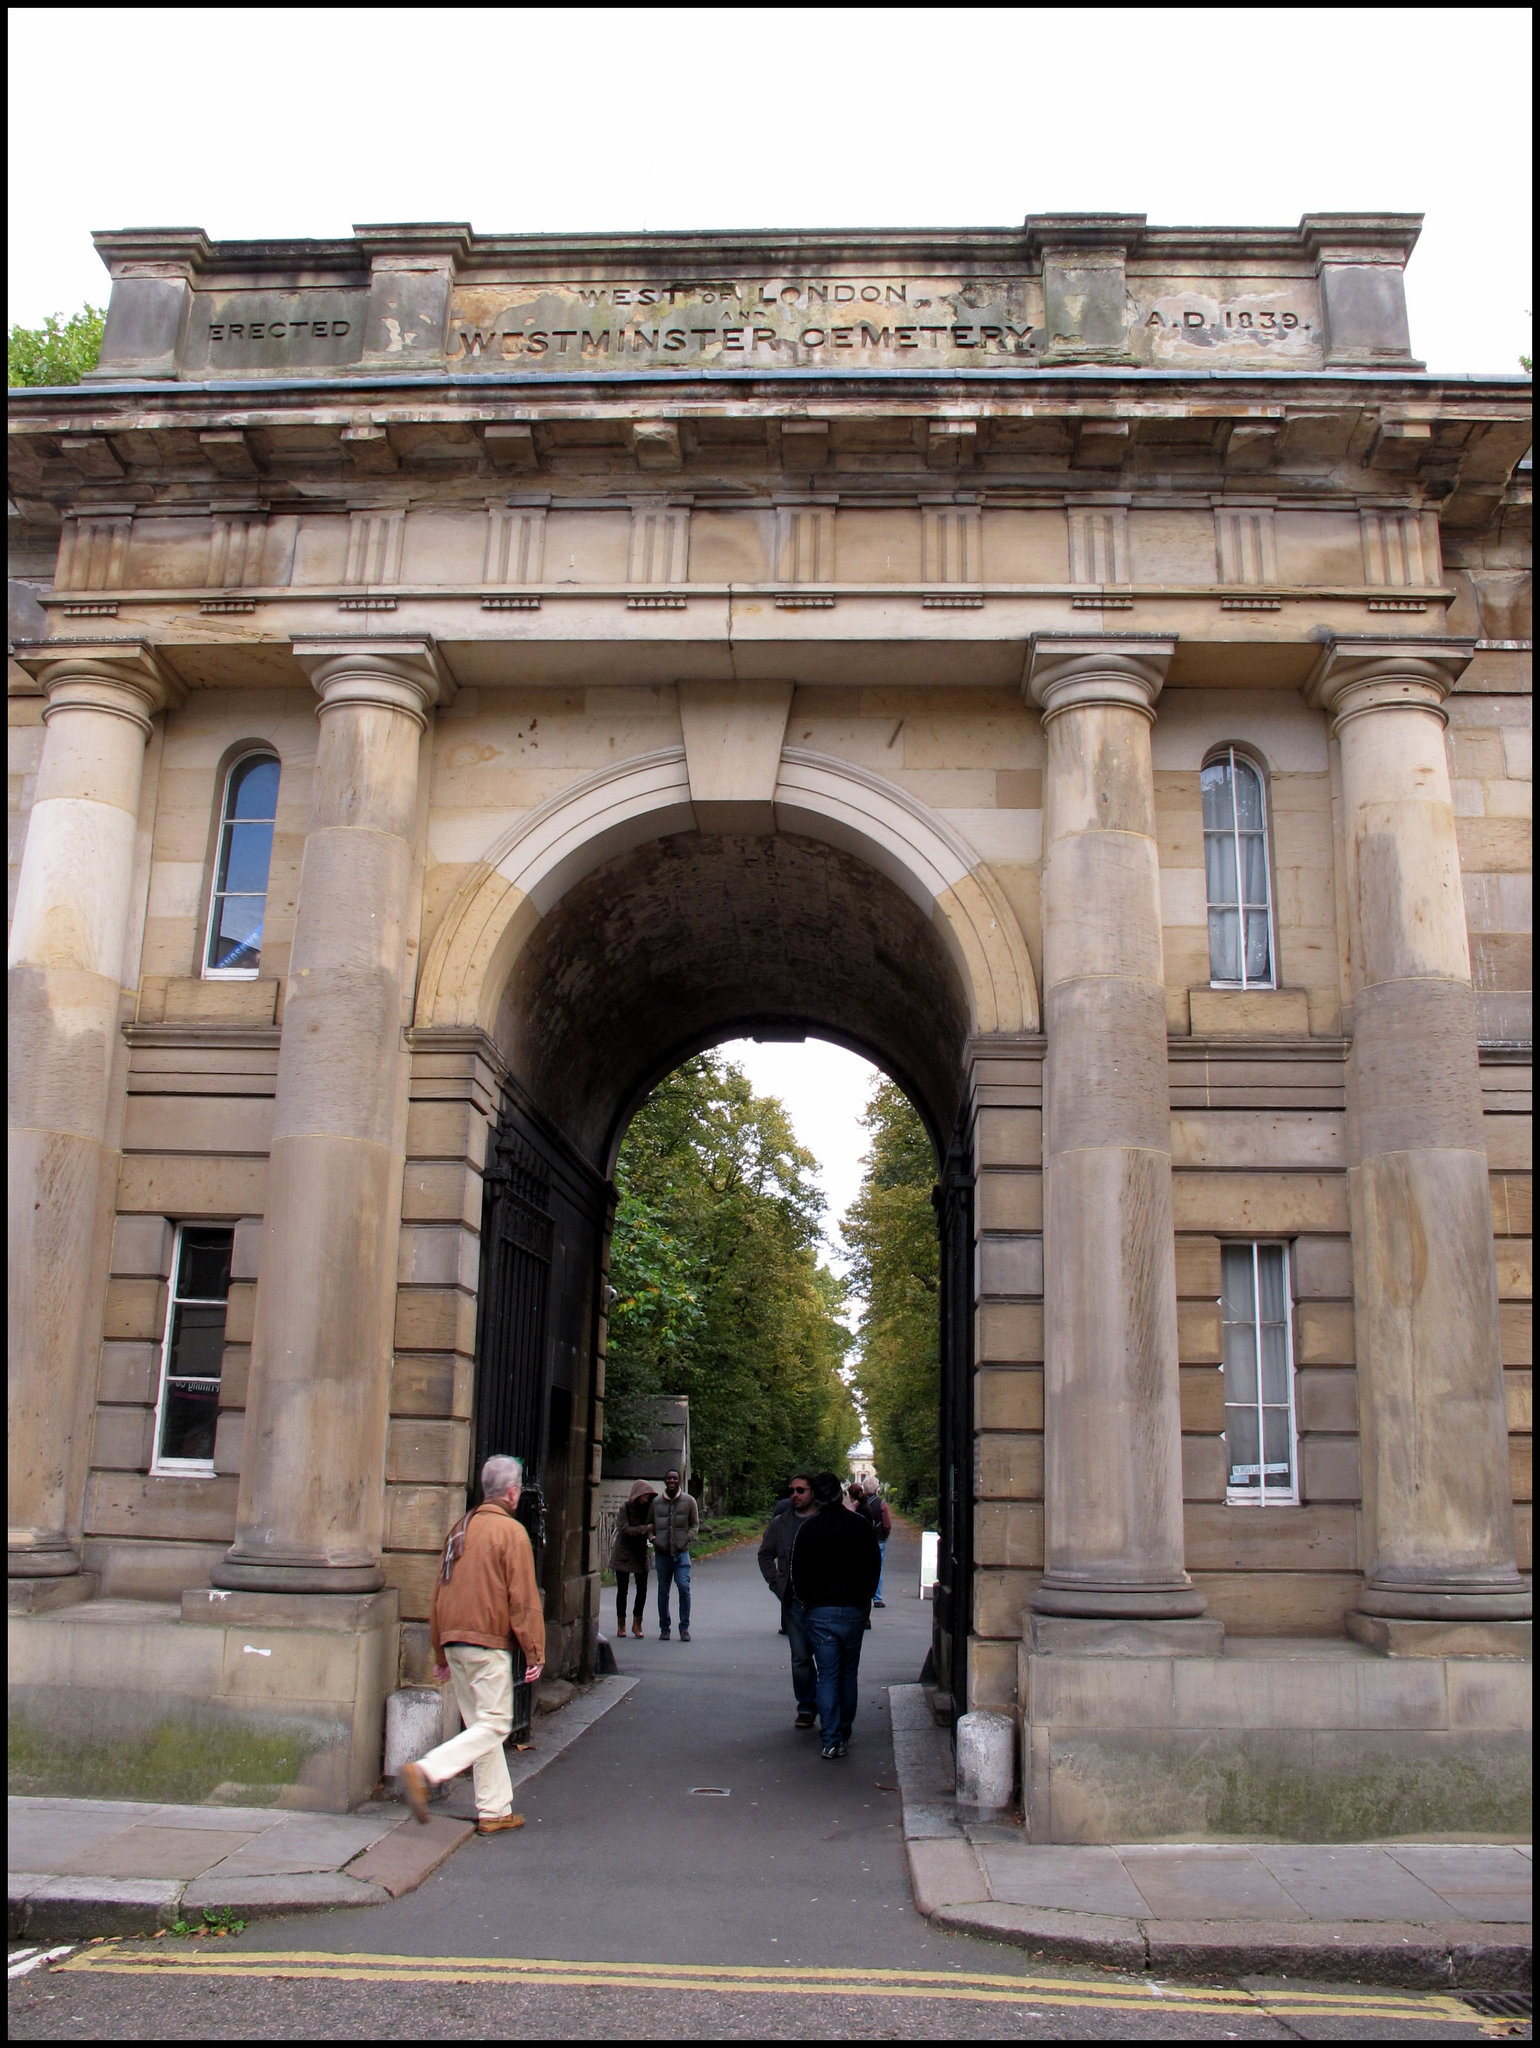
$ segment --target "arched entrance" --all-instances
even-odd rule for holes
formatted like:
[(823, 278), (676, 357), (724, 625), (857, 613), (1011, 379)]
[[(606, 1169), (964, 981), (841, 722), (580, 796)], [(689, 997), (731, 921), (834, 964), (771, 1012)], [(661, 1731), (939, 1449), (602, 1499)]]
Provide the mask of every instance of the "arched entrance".
[(942, 1281), (942, 1567), (934, 1630), (938, 1679), (962, 1698), (971, 1573), (972, 1160), (967, 1123), (968, 1052), (981, 1035), (1036, 1026), (1035, 988), (1018, 927), (988, 874), (957, 835), (876, 777), (815, 756), (783, 753), (764, 830), (703, 829), (693, 804), (686, 753), (654, 754), (587, 783), (525, 824), (470, 877), (428, 952), (418, 1016), (424, 1024), (476, 1024), (492, 1038), (508, 1071), (484, 1183), (474, 1454), (510, 1448), (529, 1459), (547, 1504), (546, 1600), (581, 1662), (596, 1626), (595, 1483), (602, 1418), (603, 1294), (613, 1197), (609, 1179), (628, 1121), (653, 1085), (690, 1053), (755, 1030), (811, 1032), (861, 1051), (906, 1088), (936, 1149)]

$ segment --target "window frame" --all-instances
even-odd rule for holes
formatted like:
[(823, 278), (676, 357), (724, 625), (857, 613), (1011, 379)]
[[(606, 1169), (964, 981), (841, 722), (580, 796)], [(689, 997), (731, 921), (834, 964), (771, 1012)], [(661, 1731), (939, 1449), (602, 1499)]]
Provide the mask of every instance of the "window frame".
[[(216, 929), (215, 922), (221, 895), (249, 893), (221, 891), (219, 885), (226, 830), (230, 824), (229, 809), (232, 783), (238, 771), (253, 760), (272, 761), (279, 769), (281, 787), (282, 759), (270, 745), (252, 744), (241, 748), (226, 764), (220, 786), (208, 887), (206, 892), (199, 958), (199, 979), (215, 981), (247, 981), (261, 978), (260, 945), (258, 963), (252, 967), (222, 968), (208, 964)], [(266, 908), (270, 891), (273, 848), (270, 844), (267, 884), (263, 892), (263, 939), (266, 935)], [(275, 840), (277, 800), (275, 795), (273, 833)]]
[[(1228, 761), (1232, 779), (1232, 839), (1236, 866), (1239, 963), (1242, 972), (1239, 981), (1215, 978), (1213, 945), (1209, 919), (1216, 906), (1209, 895), (1206, 847), (1209, 829), (1203, 824), (1205, 892), (1205, 934), (1208, 941), (1209, 988), (1247, 993), (1277, 990), (1282, 985), (1279, 968), (1273, 845), (1270, 816), (1270, 778), (1264, 762), (1246, 746), (1227, 741), (1210, 749), (1201, 762), (1199, 802), (1202, 813), (1202, 773), (1208, 768)], [(1263, 873), (1265, 878), (1269, 976), (1265, 982), (1246, 978), (1246, 939), (1241, 838), (1234, 787), (1235, 764), (1243, 764), (1257, 776), (1259, 782)]]
[[(235, 1225), (207, 1219), (177, 1221), (173, 1226), (167, 1305), (162, 1332), (149, 1471), (150, 1477), (209, 1478), (218, 1476), (213, 1456), (205, 1460), (167, 1457), (161, 1453), (162, 1431), (171, 1377), (168, 1371), (176, 1309), (180, 1304), (212, 1305), (207, 1297), (180, 1297), (177, 1291), (185, 1230), (189, 1229), (229, 1229), (232, 1237), (232, 1267)], [(229, 1294), (224, 1299), (227, 1327)]]
[(1220, 1438), (1225, 1447), (1225, 1505), (1247, 1508), (1302, 1506), (1296, 1376), (1295, 1309), (1293, 1290), (1293, 1240), (1276, 1237), (1221, 1237), (1221, 1370), (1224, 1377), (1223, 1252), (1246, 1246), (1252, 1253), (1253, 1291), (1253, 1327), (1258, 1395), (1258, 1456), (1264, 1469), (1266, 1453), (1264, 1413), (1268, 1405), (1262, 1401), (1261, 1296), (1258, 1253), (1266, 1249), (1277, 1249), (1282, 1253), (1283, 1271), (1285, 1353), (1290, 1480), (1288, 1488), (1270, 1488), (1265, 1470), (1260, 1471), (1258, 1489), (1232, 1487), (1228, 1431), (1228, 1409), (1232, 1404), (1226, 1400), (1226, 1427)]

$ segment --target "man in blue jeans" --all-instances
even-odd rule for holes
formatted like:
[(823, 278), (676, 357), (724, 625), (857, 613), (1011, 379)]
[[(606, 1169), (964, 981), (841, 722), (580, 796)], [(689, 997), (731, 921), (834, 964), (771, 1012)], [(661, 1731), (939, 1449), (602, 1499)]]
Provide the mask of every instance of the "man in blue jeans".
[(812, 1474), (798, 1471), (790, 1479), (787, 1497), (776, 1506), (758, 1550), (758, 1561), (764, 1579), (781, 1604), (781, 1632), (787, 1635), (796, 1713), (795, 1728), (810, 1729), (816, 1724), (816, 1675), (807, 1628), (807, 1618), (800, 1602), (793, 1597), (790, 1582), (791, 1554), (795, 1538), (803, 1523), (817, 1512), (812, 1493)]
[(822, 1758), (841, 1759), (847, 1752), (857, 1708), (859, 1663), (865, 1628), (881, 1570), (881, 1554), (875, 1531), (866, 1517), (846, 1511), (840, 1479), (832, 1472), (821, 1472), (811, 1482), (816, 1511), (797, 1530), (791, 1557), (791, 1592), (803, 1608), (816, 1671)]
[(665, 1474), (663, 1493), (653, 1501), (653, 1534), (660, 1639), (669, 1640), (671, 1635), (670, 1588), (677, 1588), (679, 1605), (679, 1641), (690, 1642), (691, 1593), (690, 1545), (700, 1523), (696, 1501), (682, 1490), (682, 1476), (675, 1468)]

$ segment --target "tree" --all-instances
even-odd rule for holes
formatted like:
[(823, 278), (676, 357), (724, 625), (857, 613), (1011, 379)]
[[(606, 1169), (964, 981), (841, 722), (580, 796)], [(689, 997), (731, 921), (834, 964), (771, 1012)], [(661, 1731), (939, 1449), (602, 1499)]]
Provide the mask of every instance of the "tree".
[(922, 1122), (902, 1090), (885, 1078), (875, 1085), (862, 1124), (871, 1135), (861, 1190), (841, 1227), (853, 1259), (852, 1285), (867, 1301), (860, 1327), (857, 1377), (870, 1431), (877, 1469), (902, 1507), (913, 1508), (937, 1494), (939, 1484), (939, 1246), (931, 1193), (935, 1179), (934, 1155)]
[(843, 1466), (858, 1429), (854, 1405), (840, 1372), (849, 1338), (839, 1319), (844, 1285), (818, 1261), (823, 1200), (810, 1177), (817, 1162), (797, 1144), (780, 1103), (754, 1093), (742, 1072), (713, 1054), (690, 1060), (656, 1089), (633, 1120), (615, 1172), (620, 1193), (611, 1252), (611, 1283), (618, 1292), (609, 1317), (604, 1439), (612, 1452), (638, 1449), (651, 1397), (680, 1392), (690, 1397), (693, 1461), (712, 1499), (742, 1512), (767, 1504), (795, 1464)]
[(48, 315), (40, 329), (11, 325), (8, 336), (8, 388), (73, 385), (98, 364), (105, 319), (105, 309), (87, 305), (67, 319), (58, 314)]

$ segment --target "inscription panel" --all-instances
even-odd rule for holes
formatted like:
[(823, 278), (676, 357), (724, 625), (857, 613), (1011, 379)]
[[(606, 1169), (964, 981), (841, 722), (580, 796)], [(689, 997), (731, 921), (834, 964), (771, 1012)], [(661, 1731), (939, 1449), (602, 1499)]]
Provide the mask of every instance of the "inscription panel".
[[(1048, 349), (1042, 277), (1024, 273), (969, 278), (883, 274), (845, 276), (465, 283), (452, 290), (440, 343), (446, 369), (471, 375), (512, 370), (555, 376), (656, 369), (986, 370), (1074, 360), (1074, 341)], [(1218, 280), (1145, 275), (1128, 279), (1120, 347), (1130, 362), (1155, 367), (1313, 367), (1323, 359), (1319, 287), (1314, 278), (1240, 276)], [(180, 355), (182, 374), (197, 377), (361, 368), (368, 320), (369, 295), (362, 289), (298, 286), (288, 289), (198, 290)], [(388, 371), (393, 353), (421, 369), (423, 337), (387, 319), (382, 343), (366, 367)]]
[(198, 376), (269, 371), (280, 374), (300, 368), (346, 367), (357, 363), (362, 352), (367, 292), (303, 287), (288, 291), (253, 290), (199, 291), (194, 297), (182, 359), (187, 375)]
[(1042, 352), (1042, 295), (1039, 281), (1018, 276), (976, 280), (853, 276), (661, 282), (657, 280), (463, 287), (453, 293), (445, 353), (451, 367), (475, 371), (511, 365), (562, 373), (633, 367), (869, 367), (877, 363), (965, 367), (985, 361), (1029, 363)]

